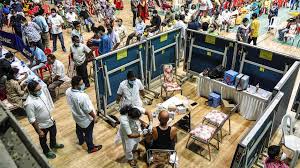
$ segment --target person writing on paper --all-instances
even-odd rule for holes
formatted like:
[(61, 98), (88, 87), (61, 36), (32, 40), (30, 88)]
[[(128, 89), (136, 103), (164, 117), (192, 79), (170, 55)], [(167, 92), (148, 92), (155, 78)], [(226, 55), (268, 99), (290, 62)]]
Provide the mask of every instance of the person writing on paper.
[(128, 71), (127, 76), (127, 80), (122, 81), (119, 86), (117, 93), (117, 97), (116, 101), (118, 105), (120, 102), (120, 107), (124, 107), (126, 105), (130, 105), (140, 107), (144, 106), (142, 100), (140, 96), (144, 97), (145, 95), (144, 91), (144, 87), (142, 83), (139, 79), (137, 79), (133, 71)]
[[(127, 160), (130, 165), (130, 166), (135, 167), (136, 165), (136, 161), (133, 156), (133, 152), (138, 152), (138, 143), (140, 142), (141, 138), (148, 134), (152, 132), (152, 124), (153, 118), (150, 112), (141, 107), (132, 106), (130, 105), (125, 105), (127, 106), (123, 106), (120, 110), (121, 117), (119, 118), (120, 122), (120, 128), (118, 133), (122, 141), (123, 149)], [(140, 121), (139, 120), (142, 114), (148, 115), (149, 123), (148, 129), (144, 129), (142, 130)]]

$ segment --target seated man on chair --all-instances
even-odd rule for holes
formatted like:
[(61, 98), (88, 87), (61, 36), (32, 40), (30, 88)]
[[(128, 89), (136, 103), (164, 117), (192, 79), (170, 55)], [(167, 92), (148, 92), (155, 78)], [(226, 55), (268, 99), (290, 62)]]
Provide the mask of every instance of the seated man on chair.
[(49, 55), (48, 56), (48, 64), (52, 65), (52, 69), (51, 76), (48, 81), (48, 89), (53, 100), (55, 101), (56, 97), (56, 94), (55, 89), (66, 81), (68, 78), (65, 74), (64, 66), (62, 62), (56, 59), (55, 55), (51, 54)]
[(129, 45), (131, 40), (132, 40), (133, 37), (137, 37), (137, 40), (140, 40), (141, 35), (142, 36), (146, 26), (145, 27), (145, 23), (144, 23), (142, 18), (140, 17), (138, 17), (137, 22), (135, 27), (135, 31), (133, 33), (129, 34), (127, 38), (126, 45)]
[(36, 71), (45, 66), (47, 61), (47, 58), (43, 50), (39, 48), (35, 42), (31, 42), (30, 45), (30, 50), (33, 58), (33, 62), (32, 60), (30, 66), (31, 67), (31, 71), (35, 72), (37, 75), (38, 73), (34, 71)]
[(161, 18), (158, 14), (157, 10), (154, 10), (152, 15), (152, 19), (150, 21), (151, 24), (146, 26), (145, 30), (146, 30), (151, 33), (155, 33), (156, 32), (160, 29), (161, 23)]
[[(159, 126), (153, 127), (152, 134), (153, 141), (151, 145), (150, 144), (150, 149), (173, 150), (175, 150), (175, 144), (177, 140), (177, 129), (174, 127), (168, 126), (169, 117), (169, 113), (166, 111), (161, 111), (158, 116), (159, 124)], [(170, 158), (169, 162), (177, 164), (177, 157), (175, 153), (173, 153), (170, 157)]]

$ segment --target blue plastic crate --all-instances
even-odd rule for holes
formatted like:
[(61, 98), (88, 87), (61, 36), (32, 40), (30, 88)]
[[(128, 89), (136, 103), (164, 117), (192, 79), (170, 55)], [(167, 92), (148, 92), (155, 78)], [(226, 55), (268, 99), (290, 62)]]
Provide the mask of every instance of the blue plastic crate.
[(235, 81), (236, 77), (238, 74), (238, 72), (231, 70), (229, 70), (225, 72), (224, 77), (224, 82), (227, 84), (232, 86), (235, 85)]
[(220, 95), (216, 93), (213, 92), (209, 94), (208, 99), (208, 106), (213, 107), (215, 108), (219, 106), (221, 102), (221, 95)]

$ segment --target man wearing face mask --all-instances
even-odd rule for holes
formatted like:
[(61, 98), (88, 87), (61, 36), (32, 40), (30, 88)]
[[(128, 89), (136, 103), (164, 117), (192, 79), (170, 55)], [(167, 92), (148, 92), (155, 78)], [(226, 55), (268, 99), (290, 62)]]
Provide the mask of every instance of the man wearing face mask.
[(32, 42), (36, 43), (39, 48), (43, 50), (44, 50), (44, 45), (43, 45), (40, 33), (42, 32), (42, 29), (34, 22), (28, 22), (28, 21), (24, 16), (22, 19), (22, 28), (21, 26), (22, 33), (26, 38), (28, 42), (28, 43), (32, 43)]
[(30, 49), (32, 56), (33, 60), (31, 62), (29, 66), (30, 66), (32, 71), (34, 72), (43, 67), (44, 67), (47, 61), (47, 58), (44, 52), (44, 51), (37, 47), (36, 43), (30, 43)]
[(120, 102), (120, 107), (122, 107), (126, 105), (130, 105), (139, 107), (143, 107), (143, 103), (141, 98), (140, 96), (144, 97), (145, 95), (144, 91), (144, 87), (142, 83), (139, 79), (137, 79), (133, 71), (128, 71), (127, 76), (127, 80), (122, 81), (119, 86), (117, 93), (118, 96), (117, 97), (116, 101), (119, 105)]
[(112, 27), (108, 27), (107, 30), (108, 30), (108, 34), (107, 34), (112, 42), (112, 47), (113, 45), (112, 50), (113, 50), (117, 49), (120, 44), (120, 39), (118, 34), (114, 31)]
[(84, 44), (80, 42), (80, 40), (78, 36), (73, 36), (72, 39), (73, 44), (71, 45), (70, 49), (71, 53), (71, 57), (74, 63), (76, 70), (77, 75), (82, 77), (84, 83), (86, 88), (90, 87), (89, 78), (88, 80), (87, 62), (87, 57), (92, 54), (92, 50)]
[(91, 42), (94, 46), (98, 46), (99, 54), (102, 55), (107, 53), (110, 52), (113, 46), (112, 40), (109, 37), (105, 32), (105, 28), (101, 25), (97, 27), (95, 31), (95, 35), (99, 37), (99, 39), (92, 39), (88, 42)]
[(143, 34), (145, 27), (146, 27), (144, 22), (143, 21), (141, 17), (138, 17), (137, 23), (136, 23), (135, 27), (135, 31), (129, 35), (128, 35), (126, 43), (126, 45), (129, 45), (130, 42), (133, 37), (137, 37), (138, 40), (140, 40), (140, 38)]
[(77, 21), (78, 19), (78, 18), (75, 12), (74, 11), (74, 7), (71, 7), (69, 10), (69, 12), (67, 12), (66, 17), (68, 23), (71, 28), (73, 26), (73, 22)]
[(55, 52), (57, 49), (57, 37), (58, 37), (61, 44), (61, 46), (64, 52), (66, 52), (66, 48), (65, 48), (63, 35), (62, 31), (62, 27), (64, 23), (64, 21), (61, 16), (57, 14), (56, 9), (52, 8), (51, 11), (51, 16), (48, 17), (48, 22), (51, 28), (51, 31), (53, 43), (53, 50), (51, 51)]
[(81, 30), (81, 26), (79, 21), (74, 21), (73, 24), (73, 29), (71, 33), (71, 40), (74, 36), (78, 36), (80, 40), (80, 43), (83, 43), (84, 42), (83, 37)]
[(102, 145), (94, 145), (93, 142), (93, 132), (94, 124), (97, 123), (97, 117), (95, 111), (95, 110), (89, 97), (84, 91), (85, 87), (81, 77), (79, 76), (74, 76), (71, 81), (71, 83), (72, 87), (67, 89), (66, 93), (67, 101), (71, 109), (73, 118), (75, 120), (76, 126), (76, 134), (79, 142), (78, 143), (81, 147), (85, 142), (88, 148), (88, 153), (93, 153), (99, 151), (102, 147)]
[(47, 98), (45, 94), (43, 92), (40, 84), (36, 81), (33, 80), (28, 83), (27, 87), (30, 94), (29, 95), (26, 100), (24, 104), (27, 115), (29, 122), (33, 127), (37, 133), (39, 137), (40, 144), (42, 148), (44, 153), (48, 159), (54, 159), (56, 156), (54, 152), (50, 150), (47, 144), (47, 137), (48, 131), (50, 134), (50, 148), (55, 151), (57, 149), (63, 148), (65, 146), (62, 144), (58, 144), (56, 141), (56, 137), (57, 131), (55, 121), (51, 115), (52, 112), (54, 107), (52, 100)]
[(117, 24), (114, 28), (116, 33), (119, 35), (120, 41), (121, 42), (126, 38), (126, 34), (127, 32), (126, 28), (123, 24), (123, 20), (122, 19), (118, 19), (117, 21), (116, 19)]
[(148, 32), (153, 33), (159, 30), (161, 25), (161, 18), (158, 14), (157, 10), (154, 10), (152, 15), (152, 19), (150, 21), (151, 25), (147, 25), (145, 29), (148, 31)]

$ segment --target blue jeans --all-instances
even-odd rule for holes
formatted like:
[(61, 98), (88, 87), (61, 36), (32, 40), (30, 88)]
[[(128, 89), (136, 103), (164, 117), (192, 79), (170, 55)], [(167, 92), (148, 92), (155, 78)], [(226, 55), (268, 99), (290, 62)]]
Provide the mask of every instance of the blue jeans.
[(57, 34), (52, 34), (53, 46), (53, 51), (56, 51), (57, 49), (57, 35), (60, 41), (61, 45), (61, 46), (63, 50), (66, 50), (64, 44), (63, 34), (61, 33)]
[(94, 148), (93, 139), (93, 134), (94, 122), (93, 120), (87, 128), (81, 128), (77, 123), (76, 126), (76, 134), (79, 141), (79, 145), (81, 145), (85, 142), (86, 142), (88, 149), (88, 151), (92, 150)]

